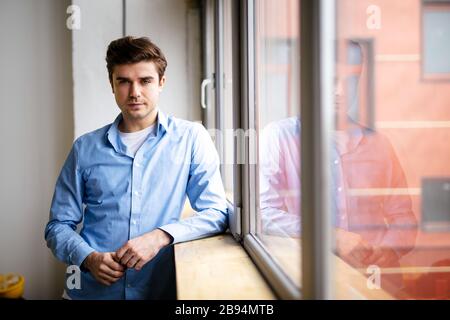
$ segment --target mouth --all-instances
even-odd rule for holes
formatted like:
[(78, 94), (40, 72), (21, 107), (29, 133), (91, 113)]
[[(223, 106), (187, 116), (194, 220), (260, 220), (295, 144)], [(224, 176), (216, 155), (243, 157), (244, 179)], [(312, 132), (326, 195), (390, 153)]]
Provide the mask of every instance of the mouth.
[(128, 102), (127, 107), (133, 110), (138, 109), (144, 105), (144, 103), (140, 103), (132, 102), (134, 103), (129, 103)]
[(344, 105), (345, 101), (345, 99), (343, 97), (339, 96), (335, 96), (334, 103), (336, 105)]

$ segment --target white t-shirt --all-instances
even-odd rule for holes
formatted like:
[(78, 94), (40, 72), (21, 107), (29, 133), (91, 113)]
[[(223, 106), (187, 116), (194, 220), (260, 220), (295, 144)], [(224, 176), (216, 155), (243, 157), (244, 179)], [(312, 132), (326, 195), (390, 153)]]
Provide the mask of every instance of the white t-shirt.
[(135, 155), (136, 153), (145, 141), (149, 134), (154, 132), (155, 126), (155, 124), (152, 125), (142, 130), (134, 132), (129, 133), (121, 132), (119, 129), (119, 135), (123, 143), (126, 145), (128, 153)]

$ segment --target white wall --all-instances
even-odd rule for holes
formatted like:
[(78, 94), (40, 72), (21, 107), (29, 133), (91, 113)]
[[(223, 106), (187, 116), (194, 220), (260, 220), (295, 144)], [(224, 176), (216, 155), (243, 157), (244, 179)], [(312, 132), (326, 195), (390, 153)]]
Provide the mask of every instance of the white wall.
[(2, 41), (0, 53), (0, 69), (2, 73), (0, 80), (0, 139), (2, 154), (0, 161), (0, 201), (1, 205), (0, 222), (0, 273), (15, 272), (23, 274), (26, 278), (25, 297), (31, 299), (60, 298), (64, 270), (63, 265), (55, 260), (46, 246), (44, 238), (44, 227), (48, 220), (49, 209), (55, 181), (71, 145), (73, 137), (73, 116), (71, 70), (70, 32), (66, 27), (66, 11), (69, 1), (53, 0), (1, 0), (0, 5), (0, 37)]
[(165, 54), (168, 61), (168, 66), (166, 72), (166, 86), (161, 96), (160, 107), (165, 113), (193, 121), (201, 121), (200, 92), (201, 75), (200, 44), (200, 9), (195, 7), (197, 1), (179, 0), (127, 0), (127, 9), (126, 30), (128, 35), (147, 36), (159, 46)]
[(80, 8), (80, 29), (73, 29), (72, 37), (73, 53), (74, 110), (75, 128), (74, 134), (76, 138), (83, 134), (96, 129), (112, 122), (120, 111), (115, 102), (109, 82), (105, 59), (107, 47), (111, 41), (122, 36), (122, 0), (72, 0), (73, 4)]

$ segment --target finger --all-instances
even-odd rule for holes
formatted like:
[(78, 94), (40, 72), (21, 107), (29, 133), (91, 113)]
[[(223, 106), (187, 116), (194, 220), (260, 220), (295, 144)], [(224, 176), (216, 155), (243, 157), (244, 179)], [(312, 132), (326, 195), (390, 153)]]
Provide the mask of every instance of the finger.
[(103, 280), (109, 283), (110, 284), (114, 283), (118, 280), (120, 279), (116, 278), (115, 278), (104, 272), (101, 272), (99, 275), (102, 279)]
[(130, 248), (126, 245), (122, 247), (116, 252), (116, 254), (115, 255), (117, 259), (118, 261), (119, 259), (119, 262), (128, 250)]
[(110, 276), (118, 280), (119, 279), (124, 276), (124, 272), (117, 271), (110, 269), (107, 270), (106, 270), (103, 272)]
[(393, 266), (397, 260), (394, 255), (390, 254), (390, 252), (388, 251), (383, 251), (383, 255), (376, 261), (377, 265), (384, 267), (386, 267)]
[(353, 267), (357, 268), (361, 267), (361, 262), (356, 259), (356, 258), (349, 254), (350, 255), (342, 256), (343, 260), (347, 262), (347, 263)]
[(115, 252), (111, 252), (110, 255), (111, 253), (111, 257), (115, 262), (119, 263), (120, 259), (117, 257), (117, 253)]
[(379, 258), (378, 253), (377, 253), (370, 255), (364, 259), (363, 260), (362, 262), (366, 265), (371, 265), (376, 264), (376, 262), (378, 259)]
[(365, 265), (365, 261), (372, 253), (372, 251), (365, 249), (367, 248), (360, 247), (359, 248), (352, 251), (351, 254), (352, 258), (358, 263), (355, 264), (359, 267), (364, 267)]
[(368, 256), (368, 252), (362, 249), (356, 249), (351, 252), (351, 256), (360, 263)]
[(140, 259), (135, 256), (133, 258), (128, 261), (127, 266), (129, 268), (133, 268)]
[(125, 267), (121, 265), (121, 264), (117, 262), (113, 259), (105, 261), (106, 265), (111, 269), (115, 271), (123, 272), (125, 269)]
[(361, 251), (362, 258), (361, 261), (367, 258), (373, 254), (375, 250), (373, 247), (364, 242), (361, 247), (362, 248)]
[(141, 258), (138, 262), (137, 264), (136, 262), (135, 269), (135, 270), (140, 271), (144, 266), (144, 265), (148, 262), (142, 259)]
[(368, 257), (364, 259), (364, 263), (369, 264), (377, 264), (377, 262), (383, 254), (381, 250), (377, 249), (375, 249), (372, 253), (372, 254), (368, 256)]
[(108, 267), (108, 265), (104, 264), (100, 267), (100, 272), (114, 278), (120, 278), (123, 276), (123, 272), (117, 271), (114, 270)]
[(383, 255), (380, 257), (375, 261), (374, 261), (373, 265), (374, 264), (378, 266), (384, 267), (386, 263), (386, 259), (384, 255)]
[(121, 258), (120, 263), (121, 264), (124, 266), (127, 266), (128, 263), (131, 258), (133, 258), (134, 254), (133, 254), (130, 249), (125, 255)]

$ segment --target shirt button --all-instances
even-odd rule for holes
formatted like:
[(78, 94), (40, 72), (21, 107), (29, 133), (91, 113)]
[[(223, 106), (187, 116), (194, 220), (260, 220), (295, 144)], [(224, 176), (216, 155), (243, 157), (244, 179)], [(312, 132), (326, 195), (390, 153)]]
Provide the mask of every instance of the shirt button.
[(131, 284), (127, 284), (127, 287), (130, 288), (131, 288)]
[(132, 224), (135, 225), (136, 225), (136, 220), (132, 220)]
[(343, 216), (340, 217), (341, 220), (345, 220), (345, 217)]
[(140, 163), (135, 163), (136, 168), (137, 167), (140, 167), (141, 166)]
[(337, 190), (339, 191), (337, 192), (341, 192), (342, 190), (342, 188), (340, 186)]
[(335, 166), (336, 165), (340, 162), (336, 159), (335, 161), (334, 161)]
[(138, 191), (134, 191), (134, 193), (137, 197), (139, 194), (139, 192)]

